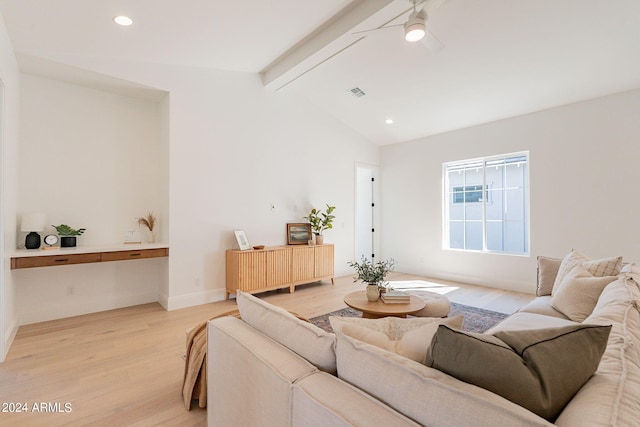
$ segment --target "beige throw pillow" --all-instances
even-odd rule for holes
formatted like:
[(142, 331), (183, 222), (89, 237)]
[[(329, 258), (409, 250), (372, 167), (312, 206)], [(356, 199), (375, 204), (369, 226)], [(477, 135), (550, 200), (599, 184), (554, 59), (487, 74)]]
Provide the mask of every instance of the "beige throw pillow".
[(557, 288), (569, 273), (574, 268), (578, 265), (585, 267), (589, 272), (598, 277), (609, 276), (614, 276), (620, 273), (622, 262), (622, 257), (612, 257), (595, 260), (591, 260), (580, 253), (574, 250), (567, 255), (562, 261), (556, 277), (551, 295), (555, 293)]
[(552, 422), (577, 392), (596, 370), (606, 347), (611, 327), (579, 324), (564, 327), (521, 331), (498, 331), (494, 336), (457, 331), (444, 326), (439, 327), (425, 358), (425, 364), (461, 380), (491, 391), (523, 407)]
[(581, 265), (578, 265), (567, 275), (555, 291), (550, 301), (552, 306), (570, 319), (576, 322), (583, 322), (592, 312), (597, 303), (601, 293), (607, 285), (617, 280), (617, 276), (612, 276), (596, 277)]
[(335, 354), (336, 336), (310, 323), (297, 318), (287, 311), (279, 307), (270, 304), (248, 293), (238, 291), (236, 295), (237, 303), (241, 318), (251, 326), (306, 359), (321, 370), (331, 373), (336, 373), (336, 359)]
[(537, 285), (536, 296), (544, 296), (551, 295), (557, 274), (563, 259), (561, 259), (538, 256), (537, 259)]
[(387, 317), (379, 319), (368, 319), (331, 316), (329, 320), (334, 331), (339, 332), (363, 342), (368, 343), (403, 356), (415, 361), (423, 363), (427, 349), (439, 325), (443, 324), (455, 329), (461, 328), (463, 323), (463, 315), (450, 318), (405, 318)]

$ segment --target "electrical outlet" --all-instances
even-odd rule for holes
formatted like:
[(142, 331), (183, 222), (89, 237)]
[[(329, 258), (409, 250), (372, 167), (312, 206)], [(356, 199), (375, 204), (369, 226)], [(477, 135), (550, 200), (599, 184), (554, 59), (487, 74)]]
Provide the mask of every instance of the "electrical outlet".
[(194, 282), (194, 287), (199, 288), (201, 286), (201, 282), (200, 278), (194, 278), (193, 284)]
[(75, 288), (72, 286), (67, 286), (66, 293), (66, 295), (74, 295), (75, 293)]

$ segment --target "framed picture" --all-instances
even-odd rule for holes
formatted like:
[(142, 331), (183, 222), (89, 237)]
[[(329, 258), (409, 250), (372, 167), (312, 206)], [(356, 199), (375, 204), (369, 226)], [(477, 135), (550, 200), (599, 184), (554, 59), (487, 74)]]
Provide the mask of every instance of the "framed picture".
[(248, 240), (244, 231), (242, 230), (234, 230), (235, 237), (237, 242), (240, 249), (241, 250), (247, 250), (251, 249), (251, 246)]
[(312, 237), (311, 230), (311, 224), (307, 223), (287, 223), (287, 240), (289, 245), (306, 245)]

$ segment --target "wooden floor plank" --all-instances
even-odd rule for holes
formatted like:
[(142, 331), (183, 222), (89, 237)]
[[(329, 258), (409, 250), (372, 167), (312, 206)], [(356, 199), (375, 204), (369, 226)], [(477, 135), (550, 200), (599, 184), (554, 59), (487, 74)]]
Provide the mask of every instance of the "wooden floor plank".
[[(29, 413), (0, 413), (0, 426), (73, 426), (77, 425), (108, 426), (206, 426), (206, 412), (194, 403), (190, 412), (184, 409), (180, 390), (183, 374), (186, 330), (207, 319), (236, 307), (232, 300), (167, 312), (157, 303), (148, 304), (23, 326), (19, 330), (5, 362), (0, 364), (0, 403), (27, 403)], [(363, 288), (348, 276), (336, 279), (334, 286), (326, 282), (298, 286), (292, 295), (286, 290), (263, 293), (260, 297), (276, 305), (310, 318), (346, 307), (343, 300), (345, 294)], [(390, 280), (424, 280), (435, 291), (444, 293), (453, 301), (509, 314), (531, 300), (533, 296), (500, 290), (440, 281), (398, 273), (393, 273)], [(63, 412), (33, 413), (33, 406), (43, 402), (52, 410), (59, 409)], [(70, 404), (71, 412), (64, 412), (66, 403)]]

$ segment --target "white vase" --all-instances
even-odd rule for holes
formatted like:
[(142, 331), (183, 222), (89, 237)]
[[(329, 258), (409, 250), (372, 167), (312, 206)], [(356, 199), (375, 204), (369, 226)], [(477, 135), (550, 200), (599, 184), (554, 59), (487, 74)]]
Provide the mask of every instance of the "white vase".
[(368, 301), (373, 302), (378, 301), (380, 295), (379, 290), (377, 284), (368, 284), (366, 288), (366, 296)]

